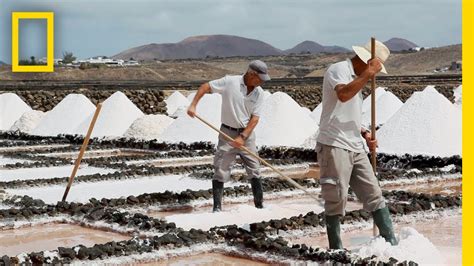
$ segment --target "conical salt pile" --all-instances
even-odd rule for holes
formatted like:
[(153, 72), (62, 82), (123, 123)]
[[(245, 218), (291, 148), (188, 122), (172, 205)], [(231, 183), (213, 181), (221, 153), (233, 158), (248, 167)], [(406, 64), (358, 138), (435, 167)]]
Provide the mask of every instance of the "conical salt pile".
[(126, 137), (147, 140), (158, 139), (166, 128), (175, 120), (165, 115), (157, 114), (159, 115), (146, 115), (139, 118), (133, 122), (133, 123), (124, 135)]
[[(383, 88), (377, 88), (376, 93), (376, 126), (382, 125), (392, 116), (403, 106), (403, 102), (396, 96), (392, 92), (384, 90)], [(362, 120), (362, 124), (367, 127), (369, 127), (371, 123), (371, 95), (369, 95), (364, 101), (365, 106), (363, 106)]]
[(460, 108), (462, 107), (462, 85), (459, 85), (458, 87), (454, 89), (454, 104)]
[(13, 93), (4, 93), (0, 95), (0, 129), (5, 131), (10, 129), (17, 120), (26, 112), (32, 110), (30, 106), (23, 101), (19, 96)]
[[(183, 142), (188, 143), (206, 141), (217, 143), (218, 135), (215, 131), (204, 124), (196, 118), (189, 117), (186, 112), (183, 112), (163, 133), (160, 139), (162, 141), (175, 143), (176, 142)], [(220, 127), (221, 121), (221, 105), (222, 99), (220, 94), (213, 93), (215, 94), (207, 94), (202, 97), (197, 107), (197, 114), (209, 122), (217, 127)]]
[(321, 103), (311, 112), (310, 116), (316, 123), (318, 126), (320, 121), (322, 110), (322, 103)]
[(318, 128), (316, 124), (306, 112), (302, 109), (300, 105), (296, 102), (288, 95), (282, 92), (277, 92), (273, 94), (265, 101), (259, 123), (256, 128), (257, 140), (257, 146), (286, 146), (299, 147), (303, 145), (307, 139), (315, 133)]
[(45, 112), (35, 110), (31, 110), (29, 111), (24, 113), (13, 125), (10, 129), (10, 131), (18, 131), (24, 133), (30, 134), (33, 129), (37, 127), (46, 114)]
[(59, 134), (75, 134), (75, 129), (95, 111), (95, 106), (87, 97), (81, 94), (69, 94), (49, 112), (48, 111), (36, 128), (32, 129), (31, 135), (50, 136), (55, 136)]
[[(131, 102), (124, 93), (117, 91), (103, 102), (102, 108), (92, 133), (92, 137), (122, 137), (124, 134), (134, 121), (144, 115), (142, 111)], [(76, 134), (86, 135), (93, 115), (92, 113), (86, 120), (81, 123), (75, 131)]]
[(420, 154), (424, 155), (445, 157), (455, 155), (461, 155), (462, 149), (462, 131), (461, 112), (445, 97), (431, 86), (420, 92), (415, 92), (399, 110), (399, 111), (392, 116), (377, 133), (377, 137), (379, 144), (379, 151), (383, 153), (396, 154), (402, 155), (406, 153), (416, 155)]
[(178, 91), (176, 91), (172, 94), (165, 100), (167, 108), (167, 114), (170, 115), (174, 114), (179, 107), (185, 107), (189, 106), (190, 102), (185, 96)]

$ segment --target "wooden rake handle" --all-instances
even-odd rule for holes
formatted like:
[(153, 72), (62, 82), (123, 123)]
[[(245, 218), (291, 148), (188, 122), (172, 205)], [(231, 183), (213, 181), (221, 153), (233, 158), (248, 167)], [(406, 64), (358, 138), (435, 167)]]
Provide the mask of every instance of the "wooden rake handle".
[(102, 107), (102, 103), (98, 103), (96, 107), (96, 110), (94, 114), (90, 124), (86, 135), (75, 163), (73, 170), (69, 179), (68, 184), (62, 198), (63, 203), (65, 201), (69, 192), (74, 179), (81, 162), (87, 146), (89, 142), (93, 129), (99, 114)]

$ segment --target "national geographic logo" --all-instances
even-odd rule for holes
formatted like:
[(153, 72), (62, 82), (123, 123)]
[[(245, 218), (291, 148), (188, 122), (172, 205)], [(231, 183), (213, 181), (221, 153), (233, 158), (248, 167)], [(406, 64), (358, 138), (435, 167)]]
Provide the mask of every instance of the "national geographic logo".
[[(54, 12), (12, 12), (12, 72), (54, 72)], [(47, 27), (47, 57), (47, 65), (19, 65), (19, 21), (22, 19), (45, 19)]]

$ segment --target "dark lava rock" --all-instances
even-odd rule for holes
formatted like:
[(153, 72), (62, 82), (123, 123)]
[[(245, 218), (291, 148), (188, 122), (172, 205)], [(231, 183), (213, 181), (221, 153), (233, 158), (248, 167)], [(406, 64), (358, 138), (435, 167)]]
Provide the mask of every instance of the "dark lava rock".
[(68, 258), (73, 259), (77, 256), (76, 255), (75, 251), (71, 248), (59, 247), (58, 250), (59, 255), (64, 258)]

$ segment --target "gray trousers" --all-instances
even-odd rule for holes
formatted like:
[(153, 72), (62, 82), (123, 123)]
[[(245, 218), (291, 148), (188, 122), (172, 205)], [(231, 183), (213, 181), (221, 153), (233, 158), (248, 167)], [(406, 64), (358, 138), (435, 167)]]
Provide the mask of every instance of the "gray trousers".
[[(247, 173), (247, 177), (250, 181), (250, 179), (256, 177), (260, 177), (260, 165), (259, 161), (244, 151), (237, 148), (232, 147), (229, 143), (223, 136), (219, 135), (219, 138), (217, 148), (214, 159), (214, 179), (222, 182), (226, 182), (230, 180), (231, 174), (231, 168), (234, 164), (238, 154), (241, 158)], [(246, 141), (244, 145), (253, 152), (257, 152), (256, 144), (256, 140), (255, 133), (253, 132)], [(222, 127), (219, 129), (234, 139), (239, 135), (239, 132), (226, 128)]]
[(325, 214), (330, 216), (337, 215), (345, 216), (345, 211), (349, 185), (363, 204), (364, 210), (371, 212), (381, 208), (385, 207), (385, 201), (382, 195), (381, 189), (375, 176), (370, 162), (366, 153), (358, 153), (335, 147), (317, 143), (316, 147), (318, 162), (320, 166), (320, 176), (321, 192), (322, 196), (325, 201)]

